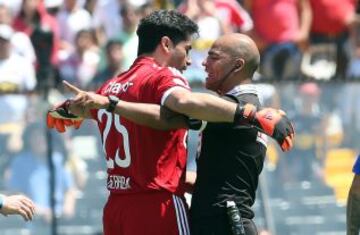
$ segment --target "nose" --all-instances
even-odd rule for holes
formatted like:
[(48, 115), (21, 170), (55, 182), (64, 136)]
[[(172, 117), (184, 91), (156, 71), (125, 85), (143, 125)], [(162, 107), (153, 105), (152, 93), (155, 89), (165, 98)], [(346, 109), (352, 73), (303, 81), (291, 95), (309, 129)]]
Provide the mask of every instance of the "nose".
[(203, 65), (206, 69), (207, 65), (207, 60), (205, 59), (202, 63), (202, 67)]

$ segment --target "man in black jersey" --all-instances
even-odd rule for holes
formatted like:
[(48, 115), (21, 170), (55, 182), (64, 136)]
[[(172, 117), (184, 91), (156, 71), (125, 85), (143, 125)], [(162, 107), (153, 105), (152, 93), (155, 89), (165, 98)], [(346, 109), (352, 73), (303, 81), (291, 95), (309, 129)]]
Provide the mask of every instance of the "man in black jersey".
[[(250, 207), (254, 204), (259, 175), (262, 169), (266, 151), (266, 136), (250, 125), (239, 126), (227, 123), (207, 123), (202, 135), (202, 146), (197, 168), (197, 176), (193, 193), (190, 214), (191, 235), (232, 235), (230, 227), (229, 219), (226, 213), (226, 202), (231, 200), (235, 202), (240, 211), (244, 226), (246, 235), (257, 234), (257, 229), (251, 218), (255, 216)], [(226, 34), (215, 41), (203, 64), (208, 74), (206, 82), (206, 88), (216, 92), (227, 100), (242, 104), (251, 103), (259, 108), (260, 104), (255, 85), (250, 84), (254, 73), (259, 65), (260, 59), (259, 52), (255, 43), (248, 36), (240, 34)]]

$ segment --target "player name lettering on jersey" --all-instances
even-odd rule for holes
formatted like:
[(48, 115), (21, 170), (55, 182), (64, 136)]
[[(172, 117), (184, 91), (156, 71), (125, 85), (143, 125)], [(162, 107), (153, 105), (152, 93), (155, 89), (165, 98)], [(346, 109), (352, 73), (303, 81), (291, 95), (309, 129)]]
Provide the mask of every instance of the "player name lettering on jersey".
[(129, 88), (129, 87), (133, 86), (133, 83), (129, 81), (128, 81), (124, 83), (112, 82), (109, 83), (107, 89), (105, 91), (106, 94), (118, 94), (124, 92), (126, 92)]
[(108, 177), (107, 184), (107, 188), (110, 190), (126, 190), (131, 188), (130, 183), (130, 177), (128, 177), (117, 175), (111, 175)]

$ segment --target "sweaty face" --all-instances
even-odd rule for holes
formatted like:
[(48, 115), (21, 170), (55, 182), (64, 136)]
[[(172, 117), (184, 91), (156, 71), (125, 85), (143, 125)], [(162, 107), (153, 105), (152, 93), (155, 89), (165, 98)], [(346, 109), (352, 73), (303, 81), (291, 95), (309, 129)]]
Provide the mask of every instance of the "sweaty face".
[(177, 69), (182, 72), (186, 70), (187, 68), (191, 63), (190, 56), (189, 58), (189, 53), (191, 49), (191, 41), (189, 40), (185, 40), (187, 41), (182, 41), (178, 43), (175, 47), (172, 47), (171, 52), (170, 58), (168, 64), (169, 67), (173, 67)]
[(210, 90), (217, 92), (220, 89), (224, 79), (225, 79), (229, 76), (229, 72), (232, 70), (232, 66), (233, 62), (231, 56), (222, 52), (221, 47), (214, 45), (210, 50), (207, 57), (203, 63), (202, 64), (205, 68), (206, 73), (207, 72), (208, 76), (206, 79), (205, 87)]

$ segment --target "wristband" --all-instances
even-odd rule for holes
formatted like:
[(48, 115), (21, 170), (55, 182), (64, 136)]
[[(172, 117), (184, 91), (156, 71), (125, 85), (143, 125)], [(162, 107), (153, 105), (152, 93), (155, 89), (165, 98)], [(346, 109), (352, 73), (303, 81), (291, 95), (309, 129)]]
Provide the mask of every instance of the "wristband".
[(254, 119), (256, 112), (256, 106), (253, 105), (248, 103), (243, 106), (241, 105), (237, 105), (234, 116), (234, 124), (238, 124), (246, 122), (246, 123), (250, 123), (254, 121)]
[(114, 111), (116, 107), (116, 106), (120, 100), (117, 96), (113, 95), (109, 95), (108, 97), (109, 101), (109, 105), (106, 109), (106, 111), (110, 112), (110, 113), (114, 112)]

